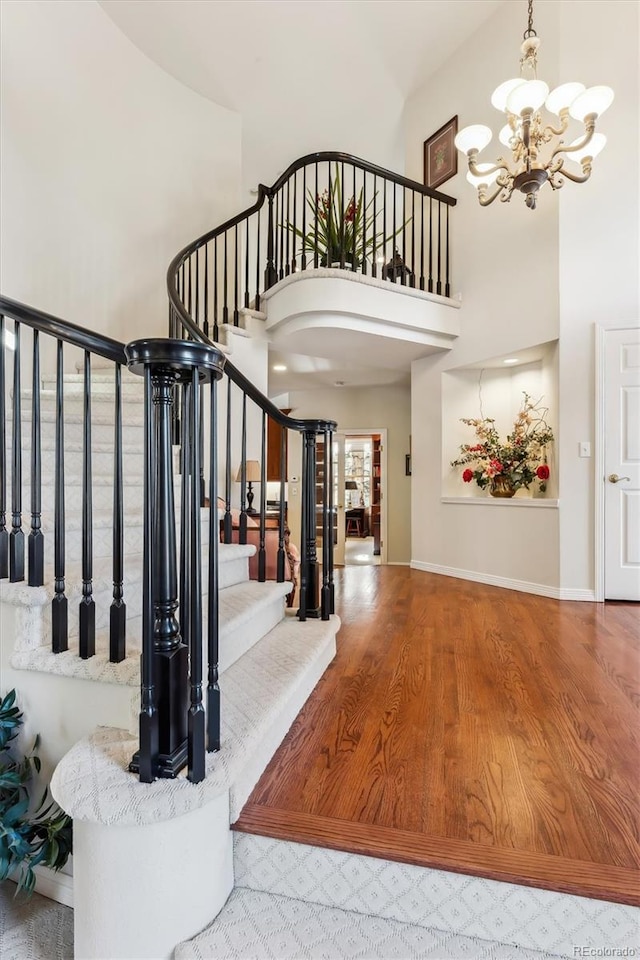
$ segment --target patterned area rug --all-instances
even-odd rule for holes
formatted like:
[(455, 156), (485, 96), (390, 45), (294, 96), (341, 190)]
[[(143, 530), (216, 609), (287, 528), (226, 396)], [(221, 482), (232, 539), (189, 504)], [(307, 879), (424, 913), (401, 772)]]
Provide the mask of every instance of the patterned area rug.
[(0, 957), (4, 960), (73, 960), (73, 910), (34, 893), (29, 900), (22, 894), (14, 898), (16, 887), (12, 881), (0, 882)]

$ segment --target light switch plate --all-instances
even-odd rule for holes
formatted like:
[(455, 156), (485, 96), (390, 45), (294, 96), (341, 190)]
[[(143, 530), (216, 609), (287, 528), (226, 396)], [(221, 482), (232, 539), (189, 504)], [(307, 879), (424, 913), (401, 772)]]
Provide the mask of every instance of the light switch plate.
[(586, 441), (580, 441), (579, 444), (579, 456), (582, 458), (589, 458), (591, 455), (591, 446), (590, 442)]

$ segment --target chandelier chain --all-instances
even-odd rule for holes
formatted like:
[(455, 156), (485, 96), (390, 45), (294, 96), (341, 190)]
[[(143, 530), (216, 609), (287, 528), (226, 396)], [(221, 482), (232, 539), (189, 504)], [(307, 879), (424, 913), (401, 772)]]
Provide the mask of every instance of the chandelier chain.
[(537, 33), (533, 27), (533, 0), (528, 0), (528, 26), (526, 30), (523, 35), (523, 39), (528, 39), (537, 36)]

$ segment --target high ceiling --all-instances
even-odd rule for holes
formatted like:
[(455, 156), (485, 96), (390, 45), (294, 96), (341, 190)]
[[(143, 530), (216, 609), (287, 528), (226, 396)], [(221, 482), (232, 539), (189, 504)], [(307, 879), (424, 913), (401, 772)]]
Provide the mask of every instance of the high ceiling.
[[(505, 0), (98, 0), (105, 12), (141, 51), (179, 81), (218, 104), (240, 113), (242, 124), (242, 186), (244, 196), (260, 182), (271, 183), (296, 157), (322, 149), (343, 150), (402, 173), (404, 167), (403, 110), (405, 102)], [(347, 384), (398, 382), (408, 371), (381, 371), (374, 357), (362, 356), (362, 369), (344, 370), (337, 361), (315, 361), (317, 367), (309, 370), (309, 358), (292, 358), (288, 366), (296, 385), (323, 386), (342, 380)]]

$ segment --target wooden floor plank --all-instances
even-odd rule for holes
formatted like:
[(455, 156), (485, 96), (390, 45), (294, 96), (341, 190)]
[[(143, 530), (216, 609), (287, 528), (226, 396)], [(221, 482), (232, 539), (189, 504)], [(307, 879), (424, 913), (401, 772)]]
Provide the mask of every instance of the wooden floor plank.
[(239, 820), (239, 830), (266, 824), (286, 837), (287, 816), (300, 842), (319, 843), (324, 831), (337, 849), (382, 850), (389, 859), (404, 859), (409, 848), (452, 869), (490, 876), (629, 903), (640, 903), (640, 744), (638, 733), (640, 642), (639, 605), (563, 602), (397, 567), (351, 567), (337, 573), (337, 611), (343, 620), (336, 657), (261, 778)]

